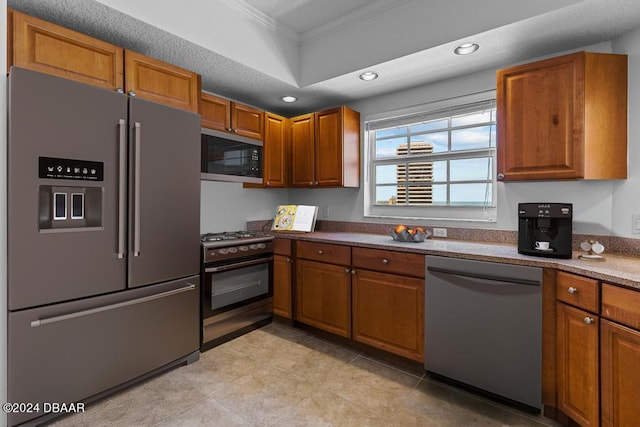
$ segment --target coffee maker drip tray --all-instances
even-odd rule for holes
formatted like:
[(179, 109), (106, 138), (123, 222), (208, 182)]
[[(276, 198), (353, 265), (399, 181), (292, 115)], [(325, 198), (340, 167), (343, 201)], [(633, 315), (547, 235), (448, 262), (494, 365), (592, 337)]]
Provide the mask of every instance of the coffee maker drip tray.
[(572, 204), (562, 203), (519, 203), (518, 208), (518, 253), (537, 256), (560, 258), (572, 258)]

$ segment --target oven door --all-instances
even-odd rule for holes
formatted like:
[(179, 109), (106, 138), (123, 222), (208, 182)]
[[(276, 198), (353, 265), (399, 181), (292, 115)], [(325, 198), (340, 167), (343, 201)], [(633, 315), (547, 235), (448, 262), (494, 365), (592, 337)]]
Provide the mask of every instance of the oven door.
[(204, 319), (272, 295), (271, 282), (271, 272), (273, 256), (269, 256), (217, 265), (213, 264), (204, 265), (202, 313)]

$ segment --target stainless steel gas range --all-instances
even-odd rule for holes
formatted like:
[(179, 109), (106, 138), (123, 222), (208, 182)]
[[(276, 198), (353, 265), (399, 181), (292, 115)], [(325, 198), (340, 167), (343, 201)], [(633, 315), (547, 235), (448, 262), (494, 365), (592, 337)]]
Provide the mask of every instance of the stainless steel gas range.
[(257, 232), (237, 231), (239, 232), (208, 233), (201, 236), (202, 329), (201, 334), (201, 351), (206, 350), (271, 322), (273, 305), (272, 298), (273, 236)]

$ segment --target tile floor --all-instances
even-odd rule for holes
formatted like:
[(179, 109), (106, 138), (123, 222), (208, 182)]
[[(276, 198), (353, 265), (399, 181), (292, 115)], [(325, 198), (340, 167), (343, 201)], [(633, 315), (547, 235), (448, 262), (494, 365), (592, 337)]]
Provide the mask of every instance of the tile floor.
[(86, 412), (60, 419), (52, 424), (59, 427), (74, 426), (369, 426), (556, 426), (554, 422), (540, 416), (529, 415), (433, 381), (425, 376), (408, 373), (386, 365), (353, 350), (327, 342), (312, 334), (280, 323), (273, 323), (201, 354), (199, 362), (178, 368), (146, 381), (110, 398), (88, 405)]

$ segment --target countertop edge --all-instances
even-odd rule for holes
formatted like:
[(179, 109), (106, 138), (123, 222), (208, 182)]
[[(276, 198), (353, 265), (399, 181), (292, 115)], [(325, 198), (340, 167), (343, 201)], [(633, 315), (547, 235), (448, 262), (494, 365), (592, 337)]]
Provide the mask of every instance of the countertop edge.
[(606, 282), (640, 290), (640, 259), (633, 257), (618, 255), (605, 255), (605, 261), (594, 261), (582, 260), (577, 257), (583, 252), (575, 253), (571, 259), (545, 258), (519, 254), (515, 245), (483, 242), (469, 242), (463, 241), (431, 238), (419, 243), (406, 243), (393, 241), (390, 236), (375, 234), (335, 232), (289, 233), (279, 232), (273, 234), (277, 237), (295, 240), (308, 241), (377, 249), (383, 249), (428, 255), (435, 255), (493, 262), (497, 262), (555, 269), (586, 276)]

